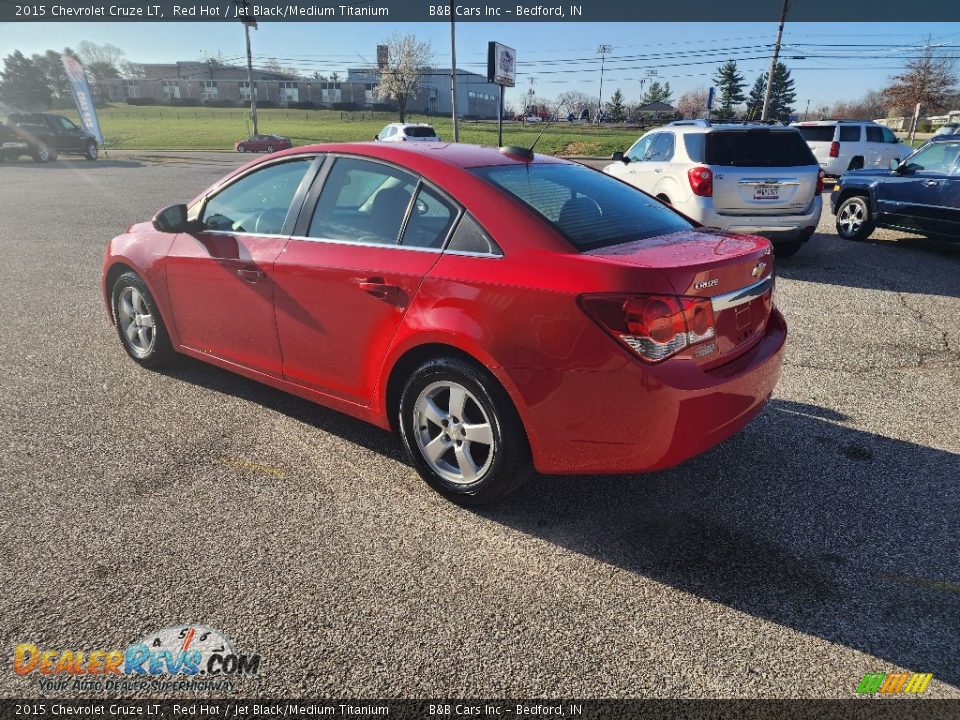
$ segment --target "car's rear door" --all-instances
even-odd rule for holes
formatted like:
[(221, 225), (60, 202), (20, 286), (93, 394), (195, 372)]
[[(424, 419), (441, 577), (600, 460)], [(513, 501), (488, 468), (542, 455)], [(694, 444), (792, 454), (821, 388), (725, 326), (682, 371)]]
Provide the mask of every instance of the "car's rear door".
[(276, 324), (282, 349), (284, 378), (304, 386), (364, 406), (372, 402), (373, 385), (393, 338), (424, 277), (440, 257), (443, 242), (459, 211), (455, 205), (412, 173), (392, 165), (361, 157), (341, 156), (331, 158), (311, 190), (293, 238), (276, 262)]
[(198, 232), (177, 234), (166, 260), (167, 282), (174, 320), (181, 344), (189, 349), (275, 377), (283, 375), (274, 311), (274, 298), (277, 288), (274, 276), (274, 262), (285, 246), (317, 161), (312, 155), (281, 159), (261, 166), (216, 191), (203, 201), (198, 217), (204, 229)]
[(819, 166), (801, 135), (792, 129), (749, 128), (751, 129), (718, 130), (708, 134), (706, 142), (706, 164), (713, 169), (713, 207), (718, 213), (729, 215), (782, 215), (799, 214), (807, 211), (815, 195), (819, 172)]
[(903, 169), (895, 173), (891, 173), (878, 183), (875, 192), (880, 223), (920, 233), (939, 234), (943, 232), (944, 211), (942, 206), (945, 191), (950, 192), (952, 178), (960, 148), (960, 142), (954, 143), (933, 142), (927, 145), (910, 157)]

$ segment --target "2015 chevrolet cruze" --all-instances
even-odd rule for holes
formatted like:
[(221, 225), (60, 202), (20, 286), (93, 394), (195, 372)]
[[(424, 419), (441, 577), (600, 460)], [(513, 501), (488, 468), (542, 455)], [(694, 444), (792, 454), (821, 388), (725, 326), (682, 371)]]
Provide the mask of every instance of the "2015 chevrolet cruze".
[(187, 205), (172, 206), (110, 241), (101, 276), (109, 315), (128, 354), (142, 366), (159, 367), (181, 352), (398, 432), (416, 469), (430, 486), (461, 503), (483, 503), (501, 498), (535, 469), (542, 473), (620, 473), (668, 468), (736, 434), (763, 407), (779, 376), (787, 327), (773, 304), (773, 260), (767, 239), (704, 230), (659, 201), (616, 179), (564, 160), (468, 145), (370, 143), (298, 147), (238, 168)]

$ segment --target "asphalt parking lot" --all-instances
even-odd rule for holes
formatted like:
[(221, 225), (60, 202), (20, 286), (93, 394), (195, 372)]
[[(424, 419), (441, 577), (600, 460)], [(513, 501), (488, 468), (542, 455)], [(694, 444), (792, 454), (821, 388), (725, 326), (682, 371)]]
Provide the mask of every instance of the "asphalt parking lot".
[(776, 394), (761, 416), (731, 441), (673, 470), (645, 476), (538, 478), (500, 507), (477, 512), (456, 507), (433, 494), (403, 461), (398, 441), (373, 427), (191, 360), (165, 372), (144, 371), (127, 358), (104, 314), (98, 282), (105, 241), (165, 205), (190, 199), (240, 160), (232, 155), (130, 153), (102, 160), (0, 163), (0, 508), (0, 696), (40, 697), (37, 676), (19, 677), (11, 669), (17, 643), (76, 649), (123, 647), (153, 630), (191, 621), (222, 630), (240, 648), (263, 655), (260, 674), (239, 686), (245, 695), (399, 697), (851, 697), (865, 672), (933, 672), (927, 696), (960, 698), (960, 248), (885, 232), (860, 245), (839, 240), (826, 211), (817, 234), (799, 254), (778, 264), (776, 300), (791, 326), (786, 363)]

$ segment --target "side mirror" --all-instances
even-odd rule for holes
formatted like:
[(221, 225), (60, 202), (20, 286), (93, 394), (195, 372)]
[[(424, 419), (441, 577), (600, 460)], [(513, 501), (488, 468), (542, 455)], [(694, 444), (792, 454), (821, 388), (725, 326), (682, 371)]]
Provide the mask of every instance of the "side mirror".
[(373, 137), (374, 141), (379, 141), (380, 139), (379, 134), (378, 134)]
[(899, 172), (901, 169), (901, 161), (898, 159), (891, 159), (889, 163), (889, 169), (894, 172)]
[(161, 232), (170, 233), (175, 233), (184, 232), (190, 229), (190, 224), (187, 218), (187, 208), (185, 204), (176, 204), (163, 209), (154, 216), (152, 223), (155, 229)]
[(624, 153), (620, 151), (617, 151), (612, 154), (611, 159), (612, 161), (616, 162), (620, 161), (624, 161)]

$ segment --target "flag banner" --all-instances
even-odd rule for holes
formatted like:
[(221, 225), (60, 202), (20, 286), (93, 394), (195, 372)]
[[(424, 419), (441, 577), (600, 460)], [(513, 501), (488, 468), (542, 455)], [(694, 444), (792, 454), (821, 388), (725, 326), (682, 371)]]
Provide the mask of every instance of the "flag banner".
[(75, 59), (67, 55), (62, 55), (62, 60), (74, 97), (77, 110), (84, 128), (97, 138), (98, 143), (103, 144), (103, 138), (100, 128), (92, 96), (83, 66)]

